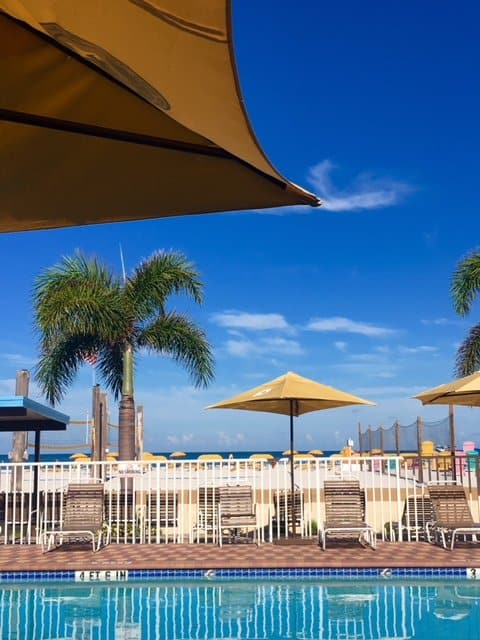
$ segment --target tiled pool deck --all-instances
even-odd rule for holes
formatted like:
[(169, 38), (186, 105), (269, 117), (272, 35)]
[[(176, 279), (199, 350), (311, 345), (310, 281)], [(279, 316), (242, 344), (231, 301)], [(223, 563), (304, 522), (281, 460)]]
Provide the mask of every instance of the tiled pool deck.
[(324, 553), (317, 544), (295, 545), (264, 544), (258, 547), (252, 544), (238, 544), (226, 545), (221, 548), (215, 545), (194, 544), (174, 545), (121, 545), (111, 544), (94, 554), (89, 547), (65, 547), (43, 554), (39, 545), (0, 546), (0, 572), (37, 571), (139, 569), (204, 569), (307, 568), (392, 568), (396, 567), (435, 568), (480, 567), (480, 545), (460, 545), (452, 552), (424, 542), (412, 543), (395, 543), (379, 542), (376, 551), (356, 544), (331, 545)]

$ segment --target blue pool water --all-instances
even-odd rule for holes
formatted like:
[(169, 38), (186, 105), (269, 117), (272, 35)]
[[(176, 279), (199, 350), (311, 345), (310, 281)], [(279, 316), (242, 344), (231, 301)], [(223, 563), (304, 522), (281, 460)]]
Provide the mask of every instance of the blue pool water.
[(255, 639), (274, 640), (287, 639), (398, 640), (402, 639), (431, 640), (457, 639), (476, 640), (480, 637), (480, 582), (461, 580), (411, 580), (404, 582), (389, 580), (314, 580), (255, 581), (201, 580), (186, 582), (166, 581), (125, 584), (81, 585), (60, 583), (6, 584), (0, 591), (0, 616), (1, 638), (29, 640), (63, 640), (68, 638), (80, 640), (124, 640)]

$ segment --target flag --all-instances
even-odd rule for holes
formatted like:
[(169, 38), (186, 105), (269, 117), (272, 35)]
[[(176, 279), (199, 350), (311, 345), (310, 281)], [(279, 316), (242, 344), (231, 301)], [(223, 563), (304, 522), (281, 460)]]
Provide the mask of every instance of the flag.
[(97, 363), (98, 359), (98, 355), (97, 352), (92, 350), (93, 351), (87, 351), (83, 353), (83, 360), (89, 364), (93, 367), (95, 367)]

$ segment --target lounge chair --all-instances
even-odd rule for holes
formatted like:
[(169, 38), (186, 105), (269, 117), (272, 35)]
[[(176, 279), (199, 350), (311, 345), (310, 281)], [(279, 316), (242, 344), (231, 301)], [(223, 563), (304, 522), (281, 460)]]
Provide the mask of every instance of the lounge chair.
[(427, 533), (426, 528), (428, 523), (432, 522), (433, 518), (432, 504), (429, 496), (421, 495), (414, 495), (409, 497), (405, 500), (403, 512), (400, 524), (396, 521), (388, 523), (388, 529), (387, 533), (391, 541), (403, 540), (405, 536), (409, 540), (414, 540), (427, 539)]
[(335, 480), (324, 482), (325, 512), (325, 521), (319, 532), (321, 547), (325, 551), (327, 537), (344, 538), (358, 537), (360, 544), (364, 541), (374, 549), (376, 545), (376, 537), (373, 527), (365, 522), (364, 509), (361, 490), (358, 481)]
[(254, 541), (257, 541), (257, 521), (255, 509), (252, 496), (252, 490), (250, 486), (240, 485), (234, 486), (225, 486), (219, 488), (219, 496), (218, 519), (219, 527), (218, 538), (220, 546), (222, 546), (224, 530), (228, 530), (229, 534), (229, 540), (233, 542), (239, 539), (241, 531), (247, 529), (247, 534), (243, 536), (245, 540), (248, 536), (248, 528), (253, 528)]
[(454, 484), (436, 485), (432, 484), (427, 488), (432, 502), (433, 516), (433, 521), (427, 525), (428, 538), (430, 542), (436, 543), (440, 541), (444, 549), (454, 550), (455, 541), (458, 536), (471, 536), (474, 542), (478, 541), (477, 536), (480, 536), (480, 523), (474, 522), (465, 491), (464, 487)]
[(93, 551), (98, 551), (104, 538), (108, 544), (110, 529), (104, 518), (104, 488), (102, 483), (85, 483), (83, 484), (70, 484), (67, 489), (63, 514), (63, 520), (59, 528), (51, 529), (47, 527), (42, 533), (41, 537), (42, 551), (48, 551), (65, 542), (83, 542), (91, 539)]

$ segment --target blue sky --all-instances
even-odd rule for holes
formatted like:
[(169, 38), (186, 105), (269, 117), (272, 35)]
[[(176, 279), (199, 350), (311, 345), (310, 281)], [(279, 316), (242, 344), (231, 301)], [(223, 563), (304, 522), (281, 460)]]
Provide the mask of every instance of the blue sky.
[[(478, 80), (479, 53), (477, 31), (480, 9), (472, 2), (367, 2), (294, 3), (234, 1), (234, 19), (237, 59), (247, 109), (260, 142), (274, 165), (288, 178), (316, 192), (327, 203), (320, 209), (218, 214), (43, 232), (0, 235), (0, 263), (3, 276), (0, 393), (12, 394), (16, 369), (35, 367), (36, 341), (32, 324), (31, 293), (34, 276), (78, 248), (103, 257), (113, 268), (120, 269), (119, 246), (123, 247), (127, 269), (157, 249), (182, 251), (197, 265), (205, 283), (205, 304), (199, 308), (182, 299), (170, 301), (172, 307), (187, 311), (207, 332), (216, 356), (216, 379), (207, 390), (193, 390), (184, 370), (159, 358), (142, 357), (138, 364), (136, 398), (145, 407), (146, 445), (150, 450), (222, 450), (281, 449), (289, 443), (287, 417), (232, 411), (206, 411), (203, 407), (291, 370), (377, 402), (377, 407), (322, 411), (297, 419), (296, 440), (298, 449), (339, 449), (348, 437), (356, 438), (357, 423), (390, 426), (396, 418), (408, 425), (420, 414), (427, 422), (447, 415), (447, 407), (423, 408), (411, 395), (452, 379), (456, 348), (470, 325), (478, 319), (478, 305), (468, 319), (455, 317), (449, 293), (450, 278), (459, 260), (478, 245), (479, 88)], [(90, 408), (91, 371), (87, 365), (59, 409), (80, 420)], [(459, 439), (480, 439), (479, 409), (457, 410)], [(3, 436), (0, 447), (7, 452), (11, 437)], [(32, 384), (32, 397), (41, 400), (38, 389)], [(114, 405), (111, 420), (118, 421)]]

